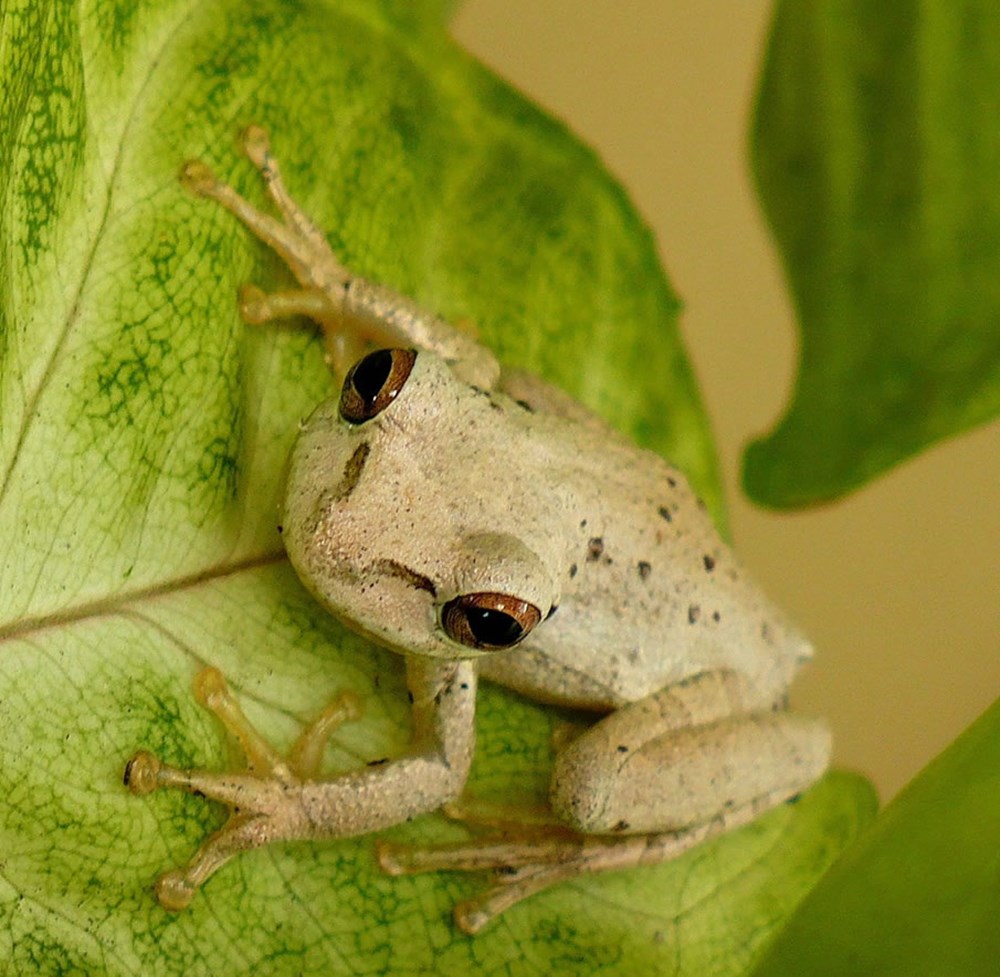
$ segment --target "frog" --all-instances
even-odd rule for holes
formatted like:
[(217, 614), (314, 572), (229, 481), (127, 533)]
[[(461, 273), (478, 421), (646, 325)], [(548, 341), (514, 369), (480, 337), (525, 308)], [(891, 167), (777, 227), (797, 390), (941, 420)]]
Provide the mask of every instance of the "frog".
[[(246, 766), (221, 771), (178, 769), (141, 750), (128, 761), (124, 782), (135, 795), (176, 788), (223, 804), (230, 816), (184, 866), (162, 873), (154, 889), (163, 908), (179, 912), (213, 874), (237, 854), (272, 843), (365, 836), (435, 811), (495, 829), (493, 835), (435, 847), (377, 841), (377, 861), (388, 874), (444, 871), (493, 871), (493, 882), (453, 909), (458, 928), (472, 935), (524, 899), (566, 879), (663, 862), (799, 796), (826, 771), (832, 746), (827, 724), (789, 709), (788, 685), (814, 652), (808, 640), (750, 578), (681, 470), (620, 434), (572, 396), (530, 372), (504, 366), (464, 323), (451, 323), (388, 286), (355, 275), (337, 258), (324, 233), (287, 190), (265, 129), (251, 125), (240, 140), (279, 216), (255, 206), (199, 160), (185, 163), (180, 178), (189, 191), (226, 209), (286, 263), (298, 287), (267, 293), (249, 284), (238, 295), (242, 317), (255, 325), (302, 316), (318, 324), (328, 364), (341, 389), (302, 422), (289, 465), (281, 526), (286, 553), (305, 587), (341, 624), (403, 657), (411, 705), (412, 745), (400, 756), (331, 777), (322, 772), (324, 750), (338, 727), (360, 715), (360, 701), (349, 692), (335, 698), (286, 753), (280, 753), (246, 718), (220, 671), (208, 666), (195, 677), (194, 694), (241, 744)], [(483, 678), (554, 709), (569, 709), (590, 719), (556, 745), (545, 812), (498, 810), (462, 797), (474, 752), (477, 685)]]

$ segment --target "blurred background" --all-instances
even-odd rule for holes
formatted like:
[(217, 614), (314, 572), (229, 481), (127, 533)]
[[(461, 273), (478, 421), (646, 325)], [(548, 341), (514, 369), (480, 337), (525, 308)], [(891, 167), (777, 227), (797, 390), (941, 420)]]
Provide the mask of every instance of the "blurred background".
[(782, 273), (753, 193), (746, 158), (749, 117), (771, 6), (766, 0), (714, 5), (655, 0), (464, 0), (452, 28), (458, 41), (595, 146), (656, 233), (663, 262), (686, 307), (680, 323), (717, 439), (736, 548), (761, 583), (813, 638), (819, 655), (795, 687), (794, 707), (828, 717), (834, 729), (837, 764), (869, 774), (886, 801), (1000, 694), (1000, 423), (938, 445), (839, 503), (789, 516), (752, 507), (738, 487), (742, 450), (749, 439), (770, 429), (783, 410), (795, 372), (796, 332)]

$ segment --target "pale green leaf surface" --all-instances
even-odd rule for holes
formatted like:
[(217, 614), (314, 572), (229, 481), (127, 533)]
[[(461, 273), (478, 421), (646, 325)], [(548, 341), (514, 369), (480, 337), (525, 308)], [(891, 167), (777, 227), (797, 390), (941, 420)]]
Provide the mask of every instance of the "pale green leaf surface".
[(763, 205), (781, 252), (802, 329), (799, 372), (789, 411), (767, 437), (749, 445), (743, 478), (749, 495), (768, 506), (796, 506), (840, 496), (935, 441), (996, 417), (1000, 409), (1000, 138), (1000, 6), (981, 0), (962, 0), (941, 4), (901, 0), (874, 4), (856, 0), (786, 0), (777, 6), (758, 98), (753, 136), (754, 171)]
[[(453, 317), (471, 317), (507, 361), (535, 368), (683, 466), (716, 508), (718, 493), (709, 438), (674, 324), (676, 306), (645, 228), (591, 153), (453, 46), (440, 27), (441, 5), (176, 2), (63, 4), (22, 1), (0, 11), (0, 539), (0, 962), (14, 974), (469, 973), (737, 973), (871, 812), (869, 790), (851, 778), (833, 777), (795, 804), (672, 865), (563, 885), (518, 908), (474, 941), (456, 933), (449, 907), (484, 883), (469, 876), (386, 879), (374, 870), (370, 840), (280, 847), (243, 856), (218, 874), (186, 913), (170, 916), (155, 904), (149, 887), (159, 872), (186, 859), (223, 814), (199, 798), (167, 793), (132, 798), (120, 784), (124, 760), (142, 746), (177, 764), (219, 767), (228, 759), (220, 731), (189, 695), (192, 675), (206, 662), (222, 668), (260, 728), (282, 745), (339, 690), (354, 689), (366, 703), (366, 718), (339, 731), (329, 759), (332, 771), (393, 755), (407, 743), (407, 707), (399, 660), (349, 635), (314, 607), (284, 559), (276, 527), (283, 465), (299, 419), (330, 391), (317, 342), (307, 330), (249, 329), (238, 322), (233, 295), (240, 282), (282, 283), (282, 270), (227, 215), (184, 194), (175, 177), (181, 160), (202, 156), (256, 200), (262, 189), (235, 149), (235, 133), (252, 120), (269, 126), (291, 183), (350, 265)], [(472, 788), (485, 797), (530, 801), (545, 792), (552, 713), (494, 689), (484, 690)], [(394, 833), (410, 839), (453, 836), (458, 829), (430, 816)]]
[(906, 787), (811, 893), (754, 972), (755, 977), (814, 977), (855, 974), (901, 977), (918, 974), (928, 977), (988, 977), (996, 974), (1000, 955), (1000, 766), (1000, 700)]

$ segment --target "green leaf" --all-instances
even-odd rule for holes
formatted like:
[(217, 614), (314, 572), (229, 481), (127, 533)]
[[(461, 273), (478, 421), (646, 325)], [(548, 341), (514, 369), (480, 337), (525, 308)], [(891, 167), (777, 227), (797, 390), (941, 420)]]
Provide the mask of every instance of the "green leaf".
[[(255, 200), (263, 189), (235, 148), (235, 134), (250, 121), (269, 127), (291, 184), (349, 265), (452, 317), (474, 319), (505, 360), (540, 371), (682, 466), (717, 509), (719, 494), (710, 440), (675, 326), (676, 305), (646, 230), (593, 154), (455, 47), (440, 24), (442, 4), (352, 3), (11, 0), (0, 15), (0, 538), (0, 796), (0, 959), (12, 974), (578, 973), (583, 966), (605, 972), (736, 973), (870, 814), (870, 794), (855, 780), (833, 777), (801, 800), (672, 864), (563, 885), (530, 900), (474, 941), (455, 931), (449, 907), (484, 884), (461, 874), (389, 880), (374, 869), (371, 840), (276, 846), (237, 858), (178, 916), (161, 910), (149, 890), (158, 873), (187, 859), (223, 814), (200, 798), (164, 792), (140, 800), (121, 787), (123, 761), (141, 746), (178, 765), (224, 766), (229, 758), (219, 729), (190, 697), (191, 677), (208, 662), (225, 672), (254, 722), (281, 747), (339, 690), (354, 689), (365, 702), (366, 718), (339, 731), (328, 761), (338, 771), (396, 754), (406, 746), (408, 710), (399, 659), (346, 633), (311, 602), (284, 559), (276, 527), (282, 470), (299, 419), (331, 391), (316, 339), (307, 330), (246, 328), (236, 317), (235, 291), (247, 279), (272, 287), (288, 280), (276, 261), (218, 208), (185, 194), (175, 177), (184, 158), (204, 158)], [(489, 688), (483, 692), (472, 788), (481, 796), (529, 802), (545, 792), (553, 712)], [(429, 816), (393, 833), (410, 841), (451, 836), (457, 829)]]
[(814, 889), (754, 972), (755, 977), (818, 977), (822, 975), (961, 975), (967, 977), (995, 975), (1000, 954), (1000, 859), (1000, 700), (912, 782)]
[(799, 376), (789, 411), (770, 435), (750, 446), (745, 456), (745, 488), (755, 500), (771, 506), (799, 506), (843, 494), (931, 443), (996, 416), (1000, 408), (1000, 132), (1000, 6), (976, 0), (934, 5), (906, 0), (875, 4), (854, 0), (778, 3), (758, 98), (753, 137), (754, 170), (763, 204), (784, 259), (802, 330)]

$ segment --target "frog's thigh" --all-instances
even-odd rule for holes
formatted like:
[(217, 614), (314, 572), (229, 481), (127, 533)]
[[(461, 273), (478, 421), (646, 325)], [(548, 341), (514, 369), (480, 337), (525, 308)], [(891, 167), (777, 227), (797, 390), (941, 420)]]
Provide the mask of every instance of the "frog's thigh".
[(823, 723), (756, 703), (739, 678), (731, 673), (707, 673), (678, 686), (673, 686), (609, 715), (573, 742), (557, 757), (551, 788), (552, 805), (560, 819), (586, 833), (637, 833), (683, 830), (733, 812), (770, 807), (802, 791), (822, 774), (829, 759), (830, 735)]

